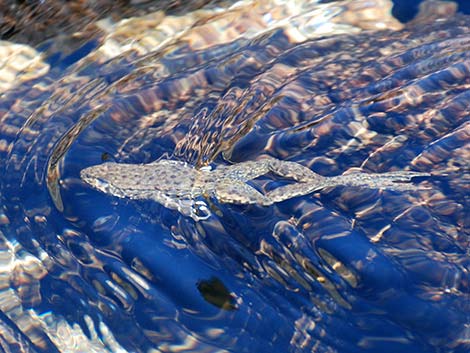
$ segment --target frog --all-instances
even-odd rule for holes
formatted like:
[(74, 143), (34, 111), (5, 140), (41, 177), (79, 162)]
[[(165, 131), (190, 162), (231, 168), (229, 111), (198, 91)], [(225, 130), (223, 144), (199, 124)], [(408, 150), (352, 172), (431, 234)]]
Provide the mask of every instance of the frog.
[[(323, 176), (296, 162), (267, 157), (262, 159), (242, 162), (230, 165), (220, 165), (214, 169), (210, 167), (197, 168), (183, 161), (168, 159), (161, 159), (145, 164), (133, 164), (108, 162), (84, 168), (80, 173), (81, 179), (93, 188), (116, 197), (137, 200), (152, 200), (170, 209), (175, 210), (198, 221), (210, 217), (210, 212), (205, 203), (197, 198), (207, 199), (214, 197), (219, 203), (246, 205), (255, 204), (266, 207), (295, 197), (307, 195), (328, 187), (343, 186), (353, 186), (375, 188), (384, 188), (396, 190), (409, 190), (415, 188), (410, 182), (413, 177), (428, 176), (428, 173), (408, 171), (397, 171), (382, 173), (373, 173), (357, 172), (331, 177)], [(293, 183), (281, 186), (263, 194), (246, 182), (270, 173), (285, 179), (291, 179)]]

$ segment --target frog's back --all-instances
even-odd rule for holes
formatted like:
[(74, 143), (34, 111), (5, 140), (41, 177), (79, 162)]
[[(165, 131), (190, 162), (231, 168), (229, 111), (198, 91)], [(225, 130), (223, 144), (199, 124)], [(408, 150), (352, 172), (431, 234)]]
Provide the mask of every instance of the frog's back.
[(90, 167), (85, 169), (81, 172), (81, 176), (87, 183), (100, 190), (122, 197), (126, 197), (145, 199), (152, 199), (157, 194), (162, 194), (169, 198), (177, 198), (188, 194), (193, 191), (196, 178), (197, 171), (187, 163), (171, 160), (162, 160), (147, 164), (134, 164), (114, 163), (110, 162)]
[(168, 194), (177, 196), (187, 194), (193, 189), (196, 181), (197, 170), (187, 163), (181, 161), (164, 159), (145, 165), (140, 165), (141, 169), (138, 179), (144, 181), (144, 189), (153, 190), (159, 190)]

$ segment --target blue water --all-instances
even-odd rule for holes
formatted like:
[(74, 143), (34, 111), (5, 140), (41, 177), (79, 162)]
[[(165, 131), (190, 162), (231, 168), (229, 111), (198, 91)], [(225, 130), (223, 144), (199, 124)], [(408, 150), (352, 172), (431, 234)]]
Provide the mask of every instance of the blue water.
[[(4, 345), (3, 351), (59, 352), (64, 351), (92, 352), (91, 341), (97, 352), (176, 352), (470, 352), (469, 228), (468, 129), (469, 32), (467, 27), (441, 23), (441, 36), (419, 42), (430, 30), (409, 34), (417, 41), (392, 55), (379, 57), (378, 49), (402, 40), (400, 33), (391, 38), (359, 36), (291, 43), (282, 30), (196, 52), (184, 48), (152, 57), (122, 56), (105, 63), (79, 61), (100, 44), (93, 40), (66, 58), (42, 47), (53, 67), (47, 75), (9, 90), (1, 99), (1, 151), (1, 265), (1, 328), (10, 330), (17, 343)], [(162, 156), (185, 160), (195, 165), (208, 163), (213, 167), (255, 159), (264, 155), (298, 162), (325, 176), (338, 175), (356, 166), (373, 173), (404, 169), (434, 173), (429, 177), (413, 180), (417, 190), (401, 191), (338, 187), (291, 199), (270, 207), (222, 204), (213, 198), (205, 199), (213, 215), (200, 223), (153, 202), (118, 199), (91, 189), (79, 179), (80, 169), (104, 162), (148, 163)], [(259, 190), (269, 190), (282, 182), (270, 174), (252, 182)], [(65, 349), (54, 338), (54, 331), (62, 342), (77, 336), (77, 343)], [(59, 335), (47, 318), (69, 330)], [(419, 100), (408, 99), (415, 92), (422, 92)]]

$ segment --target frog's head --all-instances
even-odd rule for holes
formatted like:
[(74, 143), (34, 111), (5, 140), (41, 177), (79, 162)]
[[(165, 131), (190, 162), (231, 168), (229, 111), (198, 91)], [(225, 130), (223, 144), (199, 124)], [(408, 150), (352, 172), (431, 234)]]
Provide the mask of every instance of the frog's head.
[(133, 167), (134, 165), (109, 162), (102, 164), (91, 166), (82, 170), (80, 174), (81, 179), (94, 188), (102, 192), (119, 197), (129, 197), (129, 191), (134, 188), (138, 175), (134, 175)]
[(190, 166), (183, 162), (168, 160), (160, 160), (160, 161), (147, 164), (129, 164), (109, 162), (89, 167), (82, 170), (80, 174), (82, 180), (94, 188), (102, 192), (122, 198), (141, 199), (158, 199), (162, 197), (168, 199), (178, 199), (188, 195), (194, 188), (194, 184), (196, 177), (196, 171)]

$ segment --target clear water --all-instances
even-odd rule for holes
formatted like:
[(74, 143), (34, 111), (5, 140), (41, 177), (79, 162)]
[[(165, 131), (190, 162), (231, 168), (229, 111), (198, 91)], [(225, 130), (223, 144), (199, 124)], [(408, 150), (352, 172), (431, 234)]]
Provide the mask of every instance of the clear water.
[[(287, 8), (288, 24), (274, 18), (264, 31), (251, 25), (256, 16), (276, 18), (273, 11), (251, 9), (196, 23), (190, 32), (152, 51), (144, 40), (110, 58), (104, 52), (103, 37), (94, 38), (69, 55), (58, 55), (48, 42), (39, 48), (50, 67), (46, 74), (13, 86), (2, 95), (0, 112), (1, 192), (0, 310), (4, 351), (73, 352), (466, 352), (470, 350), (469, 234), (469, 80), (470, 32), (463, 16), (400, 32), (362, 32), (347, 36), (340, 27), (325, 35), (323, 26), (340, 13), (337, 7), (323, 8), (324, 22), (312, 24), (318, 9), (313, 7)], [(267, 207), (223, 204), (214, 199), (207, 200), (213, 215), (200, 223), (153, 202), (119, 199), (94, 191), (79, 179), (80, 169), (109, 160), (130, 163), (147, 163), (163, 156), (184, 160), (196, 166), (225, 165), (255, 159), (265, 155), (300, 163), (323, 175), (337, 175), (357, 167), (374, 173), (401, 169), (431, 172), (432, 177), (415, 180), (416, 190), (403, 192), (372, 189), (337, 187)], [(251, 184), (264, 191), (282, 182), (269, 174)], [(214, 38), (222, 23), (242, 33)]]

